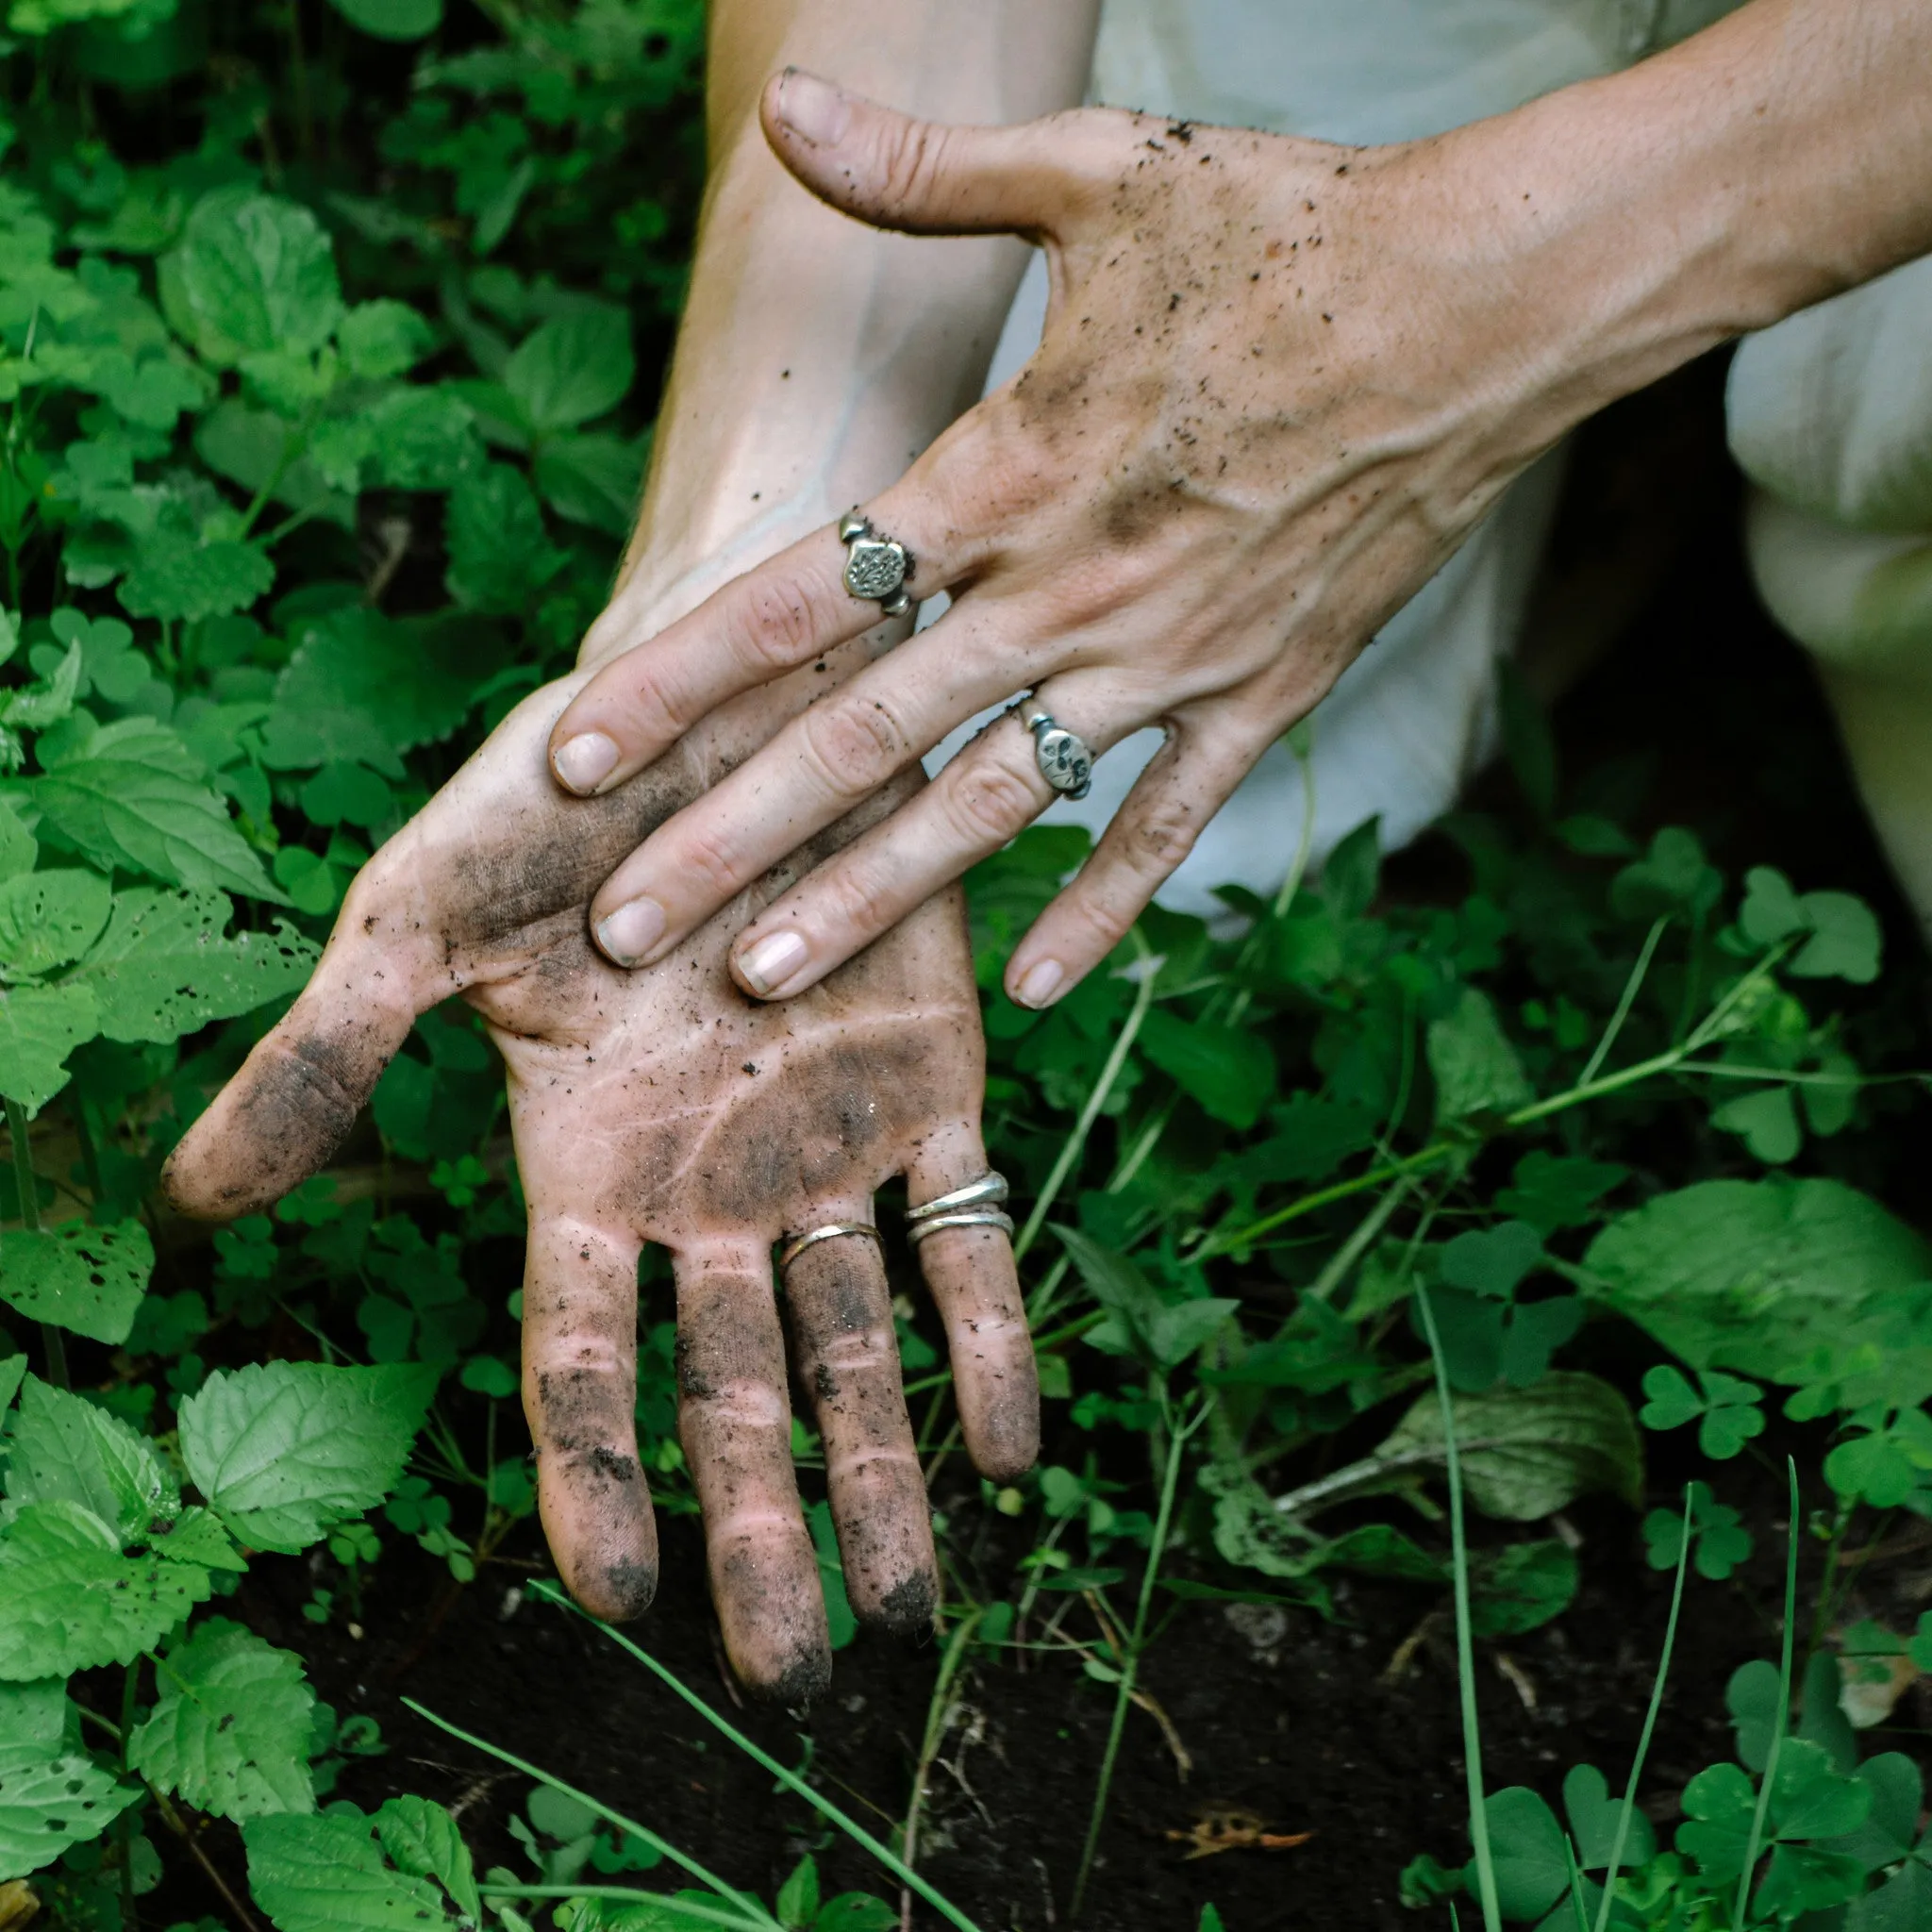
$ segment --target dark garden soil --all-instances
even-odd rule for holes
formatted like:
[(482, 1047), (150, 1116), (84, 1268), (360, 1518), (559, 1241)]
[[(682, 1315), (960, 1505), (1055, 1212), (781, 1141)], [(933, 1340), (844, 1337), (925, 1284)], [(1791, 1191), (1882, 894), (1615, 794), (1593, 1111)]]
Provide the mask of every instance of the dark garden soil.
[[(1444, 1598), (1416, 1589), (1341, 1582), (1332, 1620), (1260, 1605), (1184, 1604), (1148, 1659), (1143, 1679), (1191, 1763), (1185, 1774), (1153, 1717), (1132, 1713), (1083, 1926), (1191, 1932), (1209, 1901), (1233, 1931), (1405, 1926), (1397, 1874), (1417, 1852), (1460, 1862), (1467, 1809), (1452, 1629)], [(1576, 770), (1639, 755), (1653, 758), (1652, 823), (1694, 823), (1721, 863), (1766, 862), (1866, 893), (1889, 920), (1902, 1058), (1920, 1059), (1924, 1033), (1924, 967), (1846, 782), (1808, 667), (1752, 604), (1736, 550), (1734, 488), (1715, 438), (1717, 372), (1708, 367), (1602, 427), (1575, 467), (1557, 555), (1565, 571), (1539, 619), (1586, 655), (1591, 627), (1620, 634), (1613, 651), (1573, 683), (1556, 714), (1561, 755)], [(461, 1815), (484, 1863), (525, 1864), (506, 1827), (529, 1783), (405, 1710), (405, 1694), (645, 1822), (725, 1876), (767, 1896), (807, 1850), (832, 1883), (892, 1894), (890, 1882), (583, 1622), (523, 1593), (549, 1565), (531, 1524), (465, 1589), (400, 1540), (375, 1569), (355, 1636), (300, 1619), (312, 1582), (299, 1562), (261, 1563), (245, 1578), (241, 1614), (269, 1640), (302, 1649), (319, 1692), (340, 1712), (378, 1718), (390, 1755), (351, 1764), (338, 1793), (368, 1807), (403, 1789), (438, 1798)], [(987, 1930), (1063, 1926), (1112, 1700), (1071, 1660), (970, 1664), (933, 1774), (920, 1867)], [(1579, 1544), (1585, 1586), (1560, 1621), (1478, 1655), (1488, 1786), (1532, 1782), (1552, 1797), (1565, 1768), (1591, 1761), (1621, 1786), (1643, 1715), (1668, 1610), (1669, 1577), (1646, 1567), (1633, 1512), (1597, 1500), (1557, 1524)], [(637, 1636), (689, 1684), (883, 1837), (903, 1816), (938, 1664), (937, 1647), (903, 1648), (863, 1636), (839, 1656), (832, 1692), (810, 1712), (733, 1709), (720, 1659), (694, 1520), (666, 1522), (663, 1594)], [(1646, 1784), (1646, 1809), (1666, 1821), (1688, 1776), (1730, 1749), (1722, 1691), (1737, 1664), (1775, 1654), (1787, 1517), (1782, 1453), (1815, 1474), (1824, 1439), (1772, 1432), (1727, 1477), (1726, 1500), (1745, 1509), (1757, 1552), (1726, 1584), (1693, 1581)], [(1932, 1530), (1902, 1518), (1858, 1568), (1847, 1619), (1875, 1613), (1905, 1628), (1932, 1596)], [(935, 1504), (989, 1543), (970, 1558), (1000, 1591), (1020, 1549), (957, 1458), (936, 1483)], [(1631, 1390), (1654, 1355), (1629, 1331), (1603, 1327), (1571, 1354)], [(1902, 1138), (1884, 1174), (1859, 1176), (1905, 1212), (1923, 1211), (1926, 1146)], [(1391, 867), (1391, 889), (1426, 895), (1460, 862), (1436, 839)], [(223, 1912), (204, 1878), (181, 1860), (150, 1922)], [(1246, 1827), (1304, 1841), (1197, 1855), (1190, 1836)], [(1651, 1439), (1650, 1503), (1674, 1502), (1686, 1474), (1668, 1459), (1678, 1438)], [(1923, 1688), (1899, 1707), (1887, 1745), (1914, 1750), (1932, 1719)], [(240, 1840), (223, 1824), (208, 1833), (208, 1856), (239, 1881)], [(1591, 521), (1625, 547), (1607, 575), (1602, 541), (1580, 556), (1575, 530)], [(1060, 1459), (1077, 1462), (1090, 1446), (1060, 1412)], [(1807, 1536), (1801, 1602), (1816, 1584), (1821, 1544)], [(1084, 1641), (1093, 1623), (1082, 1606), (1064, 1627)]]

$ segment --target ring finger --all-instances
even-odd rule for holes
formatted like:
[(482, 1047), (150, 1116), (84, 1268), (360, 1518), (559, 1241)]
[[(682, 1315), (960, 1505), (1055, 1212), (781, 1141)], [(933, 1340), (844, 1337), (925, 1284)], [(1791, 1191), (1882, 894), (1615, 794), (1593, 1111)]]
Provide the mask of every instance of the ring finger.
[(1060, 795), (1043, 774), (1040, 745), (1022, 718), (1043, 712), (1069, 729), (1112, 711), (1117, 722), (1078, 731), (1086, 748), (1095, 757), (1147, 721), (1138, 716), (1124, 717), (1110, 680), (1095, 674), (1076, 674), (1043, 685), (1025, 705), (997, 720), (892, 816), (840, 852), (749, 924), (733, 946), (730, 966), (740, 984), (757, 998), (786, 998), (809, 988), (980, 859), (1001, 849)]

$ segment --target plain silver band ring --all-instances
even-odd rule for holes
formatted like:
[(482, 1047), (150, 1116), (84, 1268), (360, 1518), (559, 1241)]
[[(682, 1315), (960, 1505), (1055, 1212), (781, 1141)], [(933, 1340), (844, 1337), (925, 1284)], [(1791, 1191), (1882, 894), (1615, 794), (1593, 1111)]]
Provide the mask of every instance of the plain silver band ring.
[(973, 1208), (940, 1215), (908, 1225), (907, 1232), (908, 1242), (915, 1246), (931, 1234), (943, 1228), (975, 1226), (996, 1227), (1011, 1238), (1016, 1225), (1010, 1216), (996, 1208)]
[(1008, 1200), (1008, 1189), (1005, 1176), (990, 1170), (976, 1179), (920, 1206), (908, 1208), (906, 1218), (909, 1226), (940, 1215), (979, 1206), (997, 1206)]
[(804, 1250), (820, 1241), (839, 1237), (855, 1236), (869, 1239), (883, 1252), (882, 1237), (875, 1225), (866, 1223), (835, 1223), (825, 1224), (796, 1237), (786, 1244), (779, 1255), (777, 1266), (781, 1274)]

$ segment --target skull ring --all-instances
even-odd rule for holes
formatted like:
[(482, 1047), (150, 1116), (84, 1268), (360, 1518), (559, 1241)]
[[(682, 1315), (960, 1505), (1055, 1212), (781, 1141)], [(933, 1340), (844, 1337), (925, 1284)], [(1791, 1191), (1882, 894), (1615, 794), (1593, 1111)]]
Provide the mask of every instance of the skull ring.
[(1074, 801), (1083, 798), (1090, 792), (1095, 754), (1081, 737), (1058, 724), (1044, 709), (1035, 709), (1024, 715), (1024, 727), (1034, 734), (1036, 763), (1044, 780), (1054, 791)]

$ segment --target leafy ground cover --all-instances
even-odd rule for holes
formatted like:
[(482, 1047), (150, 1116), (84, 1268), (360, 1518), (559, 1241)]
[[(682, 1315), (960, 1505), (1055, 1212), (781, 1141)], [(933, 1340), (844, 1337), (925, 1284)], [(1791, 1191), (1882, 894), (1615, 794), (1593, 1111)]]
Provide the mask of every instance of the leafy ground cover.
[[(1618, 645), (1550, 720), (1524, 681), (1507, 692), (1507, 766), (1422, 846), (1385, 864), (1371, 825), (1228, 928), (1151, 913), (1115, 964), (1043, 1018), (1000, 997), (995, 961), (1080, 849), (1036, 832), (971, 881), (991, 1060), (990, 1142), (1014, 1185), (1049, 1423), (1041, 1468), (996, 1491), (959, 1457), (933, 1325), (912, 1293), (896, 1305), (947, 1583), (932, 1642), (904, 1653), (854, 1632), (824, 1504), (812, 1507), (841, 1671), (817, 1711), (740, 1711), (716, 1657), (675, 1424), (668, 1284), (647, 1260), (638, 1424), (667, 1532), (666, 1597), (626, 1651), (548, 1596), (514, 1374), (523, 1215), (490, 1048), (461, 1008), (426, 1016), (337, 1166), (275, 1208), (211, 1234), (168, 1216), (153, 1191), (165, 1154), (298, 986), (353, 872), (519, 697), (562, 667), (608, 586), (635, 491), (697, 192), (697, 8), (671, 0), (451, 13), (431, 0), (233, 8), (14, 0), (1, 213), (0, 1070), (10, 1147), (0, 1227), (0, 1910), (81, 1926), (741, 1926), (1374, 1924), (1932, 1926), (1932, 1851), (1918, 1848), (1932, 1485), (1932, 1274), (1922, 1233), (1928, 1045), (1923, 957), (1861, 828), (1805, 670), (1750, 607), (1738, 576), (1707, 372), (1621, 412), (1584, 442), (1536, 632), (1553, 654)], [(1621, 1802), (1670, 1624), (1673, 1663), (1633, 1809)], [(1482, 1724), (1477, 1859), (1458, 1686)]]

